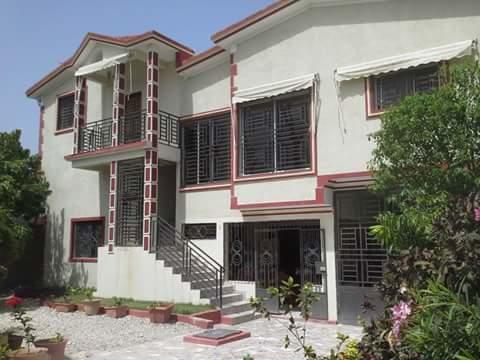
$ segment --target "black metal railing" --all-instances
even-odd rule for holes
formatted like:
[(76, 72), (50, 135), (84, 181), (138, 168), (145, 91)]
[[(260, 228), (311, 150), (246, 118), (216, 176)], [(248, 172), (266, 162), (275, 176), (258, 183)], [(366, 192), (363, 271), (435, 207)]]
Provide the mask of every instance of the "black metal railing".
[(151, 222), (151, 229), (150, 252), (156, 253), (158, 258), (168, 262), (174, 269), (178, 269), (186, 280), (190, 281), (193, 287), (197, 289), (214, 289), (214, 292), (217, 306), (222, 307), (223, 287), (224, 275), (225, 271), (223, 266), (206, 253), (191, 241), (186, 238), (180, 233), (170, 224), (160, 217), (154, 217)]
[[(109, 118), (89, 123), (86, 126), (79, 129), (79, 143), (78, 152), (92, 152), (112, 146), (112, 119)], [(128, 144), (138, 142), (145, 139), (146, 122), (146, 111), (140, 111), (128, 114), (119, 118), (118, 125), (118, 145)], [(179, 147), (179, 120), (178, 116), (162, 111), (158, 111), (158, 142), (164, 144), (175, 147)]]
[(112, 118), (108, 118), (97, 121), (89, 123), (86, 126), (79, 129), (79, 137), (78, 152), (89, 152), (96, 151), (103, 148), (111, 146), (112, 142)]

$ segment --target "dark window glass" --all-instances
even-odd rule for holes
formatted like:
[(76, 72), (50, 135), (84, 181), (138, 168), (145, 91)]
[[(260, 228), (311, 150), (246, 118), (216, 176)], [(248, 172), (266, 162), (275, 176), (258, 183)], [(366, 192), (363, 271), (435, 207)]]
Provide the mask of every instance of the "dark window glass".
[(230, 113), (182, 125), (182, 177), (183, 185), (195, 185), (227, 180), (230, 178)]
[(407, 96), (419, 93), (431, 91), (439, 86), (439, 82), (438, 65), (397, 72), (374, 77), (372, 82), (373, 86), (371, 90), (373, 91), (372, 104), (371, 108), (373, 112), (380, 112), (389, 107), (397, 104)]
[(70, 95), (66, 95), (58, 98), (57, 122), (57, 130), (67, 129), (73, 127), (74, 111), (74, 95), (72, 94)]
[(92, 221), (77, 221), (72, 223), (73, 229), (73, 253), (72, 251), (73, 258), (97, 258), (97, 254), (98, 246), (103, 246), (104, 226), (103, 220), (94, 220)]
[(183, 227), (184, 236), (188, 239), (194, 240), (195, 239), (216, 239), (216, 223), (200, 223), (198, 224), (184, 224)]
[(240, 166), (242, 175), (249, 175), (263, 173), (270, 173), (298, 169), (306, 169), (311, 167), (310, 150), (310, 108), (311, 100), (310, 93), (305, 92), (287, 97), (279, 97), (267, 102), (243, 106), (241, 110), (240, 133), (240, 153), (241, 157)]

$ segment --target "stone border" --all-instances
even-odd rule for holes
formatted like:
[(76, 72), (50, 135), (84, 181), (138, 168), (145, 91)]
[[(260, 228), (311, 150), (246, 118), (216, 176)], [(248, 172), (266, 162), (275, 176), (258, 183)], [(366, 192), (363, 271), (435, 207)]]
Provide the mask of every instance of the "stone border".
[(219, 339), (212, 339), (200, 337), (194, 335), (190, 335), (184, 336), (183, 341), (189, 343), (213, 346), (218, 346), (222, 345), (247, 338), (251, 336), (250, 332), (241, 331), (241, 332)]
[[(171, 321), (187, 323), (196, 327), (203, 329), (212, 329), (214, 325), (220, 323), (222, 318), (221, 311), (216, 309), (211, 309), (213, 310), (209, 310), (189, 315), (181, 314), (171, 314)], [(149, 311), (140, 309), (128, 309), (127, 315), (136, 317), (145, 318), (149, 318)], [(54, 302), (46, 300), (40, 305), (45, 306), (51, 308), (55, 308)], [(77, 304), (77, 311), (83, 311), (83, 304), (79, 303), (81, 304)], [(100, 315), (105, 313), (105, 309), (102, 305), (99, 310)]]

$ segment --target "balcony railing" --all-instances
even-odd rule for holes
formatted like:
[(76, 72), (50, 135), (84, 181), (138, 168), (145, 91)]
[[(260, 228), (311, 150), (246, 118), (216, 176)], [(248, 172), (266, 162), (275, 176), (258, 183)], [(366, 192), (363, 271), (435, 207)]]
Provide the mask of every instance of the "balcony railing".
[[(94, 152), (104, 148), (112, 147), (112, 119), (109, 118), (89, 123), (84, 127), (79, 129), (79, 152)], [(118, 145), (128, 144), (141, 141), (145, 139), (146, 120), (146, 111), (136, 113), (128, 114), (120, 118), (118, 122)], [(175, 147), (179, 147), (179, 124), (177, 116), (163, 111), (159, 111), (158, 116), (158, 142), (164, 144)]]

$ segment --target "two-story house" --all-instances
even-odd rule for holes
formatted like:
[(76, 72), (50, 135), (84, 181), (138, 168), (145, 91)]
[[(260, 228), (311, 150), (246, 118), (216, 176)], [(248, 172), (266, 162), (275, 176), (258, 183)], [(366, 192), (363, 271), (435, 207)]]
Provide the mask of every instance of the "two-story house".
[(355, 321), (365, 302), (378, 303), (373, 285), (381, 278), (385, 252), (368, 232), (384, 203), (366, 190), (373, 180), (367, 166), (374, 145), (368, 135), (379, 129), (381, 113), (408, 95), (437, 88), (439, 65), (460, 61), (466, 57), (477, 56), (476, 41), (480, 34), (480, 3), (476, 0), (343, 0), (281, 0), (211, 36), (215, 46), (197, 55), (192, 49), (154, 31), (132, 36), (116, 37), (88, 33), (73, 56), (26, 91), (40, 106), (40, 150), (43, 168), (53, 191), (48, 200), (45, 282), (49, 284), (86, 284), (97, 287), (99, 296), (123, 296), (137, 299), (216, 304), (232, 324), (249, 318), (247, 299), (292, 276), (300, 285), (311, 281), (321, 298), (314, 308), (314, 316), (331, 321)]

